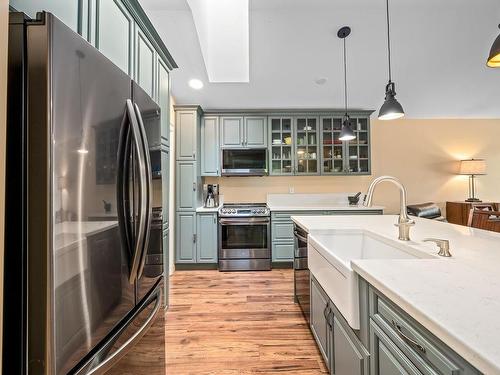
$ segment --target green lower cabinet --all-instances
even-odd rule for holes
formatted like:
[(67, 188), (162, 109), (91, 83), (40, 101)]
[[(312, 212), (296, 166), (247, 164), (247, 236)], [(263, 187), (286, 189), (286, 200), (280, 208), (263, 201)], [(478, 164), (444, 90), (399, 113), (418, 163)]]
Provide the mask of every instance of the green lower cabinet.
[(327, 319), (328, 315), (328, 297), (314, 278), (311, 278), (310, 301), (310, 327), (319, 349), (328, 368), (330, 368), (330, 353), (329, 346), (331, 345), (329, 337), (330, 331)]
[(332, 325), (333, 343), (333, 366), (331, 366), (331, 374), (340, 375), (369, 375), (369, 354), (353, 331), (339, 314), (334, 314), (333, 319), (329, 321)]
[(217, 254), (218, 243), (217, 242), (218, 237), (217, 234), (217, 213), (197, 213), (197, 263), (217, 263), (218, 259)]
[(176, 263), (196, 263), (196, 212), (178, 212), (176, 220)]
[(275, 262), (293, 262), (294, 256), (294, 243), (287, 243), (273, 242), (272, 247), (272, 261)]
[(401, 374), (418, 375), (423, 374), (405, 356), (376, 323), (372, 319), (370, 322), (370, 345), (371, 349), (370, 372), (371, 375), (397, 375)]

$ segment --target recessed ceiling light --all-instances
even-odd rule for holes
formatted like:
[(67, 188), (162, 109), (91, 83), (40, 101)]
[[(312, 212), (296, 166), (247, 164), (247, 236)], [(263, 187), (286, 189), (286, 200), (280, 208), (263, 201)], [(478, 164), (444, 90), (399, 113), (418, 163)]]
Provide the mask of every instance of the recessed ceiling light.
[(204, 85), (202, 81), (198, 79), (191, 79), (189, 82), (189, 86), (194, 89), (198, 90), (202, 89)]
[(314, 82), (318, 85), (324, 85), (328, 80), (329, 79), (325, 77), (321, 77), (314, 80)]
[(88, 154), (89, 151), (87, 149), (83, 148), (79, 149), (76, 151), (81, 154)]

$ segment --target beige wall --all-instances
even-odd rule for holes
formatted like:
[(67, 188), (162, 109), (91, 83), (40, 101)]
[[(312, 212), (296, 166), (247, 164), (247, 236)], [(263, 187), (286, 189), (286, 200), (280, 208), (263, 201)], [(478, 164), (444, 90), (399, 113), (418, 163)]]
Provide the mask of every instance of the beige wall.
[[(382, 175), (392, 175), (400, 178), (407, 188), (410, 203), (433, 201), (441, 204), (448, 200), (462, 200), (466, 198), (468, 186), (467, 177), (455, 175), (458, 165), (457, 160), (472, 157), (486, 159), (488, 166), (488, 175), (479, 177), (477, 181), (478, 196), (484, 200), (500, 201), (500, 120), (403, 120), (388, 122), (372, 120), (372, 176), (346, 177), (295, 177), (207, 178), (208, 182), (219, 182), (226, 202), (266, 201), (266, 193), (287, 193), (290, 187), (294, 187), (295, 193), (334, 192), (349, 192), (366, 191), (368, 185), (373, 178)], [(378, 187), (374, 202), (388, 207), (387, 212), (396, 212), (398, 203), (398, 196), (392, 184)]]
[[(5, 132), (6, 118), (7, 79), (7, 47), (8, 25), (8, 0), (0, 0), (0, 338), (2, 337), (2, 326), (3, 318), (2, 314), (3, 308), (3, 281), (4, 237), (4, 211), (5, 205), (4, 197), (5, 179), (5, 142), (6, 136)], [(2, 371), (2, 341), (0, 340), (0, 375)]]

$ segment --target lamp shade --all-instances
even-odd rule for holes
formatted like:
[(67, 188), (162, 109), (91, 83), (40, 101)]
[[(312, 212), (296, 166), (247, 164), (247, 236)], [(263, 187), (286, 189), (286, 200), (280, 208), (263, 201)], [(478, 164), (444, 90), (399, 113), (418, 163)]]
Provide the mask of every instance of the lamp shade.
[(487, 62), (487, 66), (489, 67), (496, 68), (500, 68), (500, 34), (495, 40), (491, 48), (489, 56)]
[(344, 141), (348, 141), (352, 140), (356, 138), (356, 136), (353, 130), (352, 130), (349, 116), (346, 115), (344, 119), (343, 123), (339, 137), (339, 140)]
[(393, 82), (389, 82), (389, 83), (386, 87), (385, 101), (380, 109), (378, 117), (379, 120), (393, 120), (398, 119), (404, 117), (405, 114), (401, 104), (396, 99), (395, 85)]
[(460, 161), (460, 165), (459, 174), (462, 175), (485, 175), (486, 173), (486, 164), (485, 160), (481, 159), (470, 159), (468, 160), (462, 160)]

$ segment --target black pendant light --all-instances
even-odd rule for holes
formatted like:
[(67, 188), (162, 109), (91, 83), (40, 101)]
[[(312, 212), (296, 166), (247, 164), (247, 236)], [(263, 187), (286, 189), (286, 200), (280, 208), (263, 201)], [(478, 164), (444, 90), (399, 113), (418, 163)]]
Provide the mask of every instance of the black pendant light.
[(344, 88), (345, 110), (345, 114), (343, 119), (341, 131), (339, 136), (339, 140), (344, 141), (348, 141), (352, 140), (356, 138), (355, 134), (351, 127), (351, 123), (350, 118), (347, 112), (347, 83), (346, 60), (346, 39), (350, 34), (351, 30), (349, 26), (345, 26), (338, 30), (337, 36), (343, 40), (343, 46), (344, 68)]
[(405, 114), (403, 109), (401, 105), (394, 96), (396, 96), (395, 85), (392, 81), (391, 66), (390, 32), (389, 4), (389, 0), (386, 0), (387, 33), (388, 55), (388, 61), (389, 81), (386, 86), (385, 93), (385, 100), (379, 112), (378, 119), (381, 120), (392, 120), (402, 118)]
[[(496, 68), (500, 68), (500, 35), (498, 35), (493, 44), (490, 50), (490, 53), (487, 62), (487, 66), (489, 67)], [(500, 29), (500, 24), (499, 27)]]

